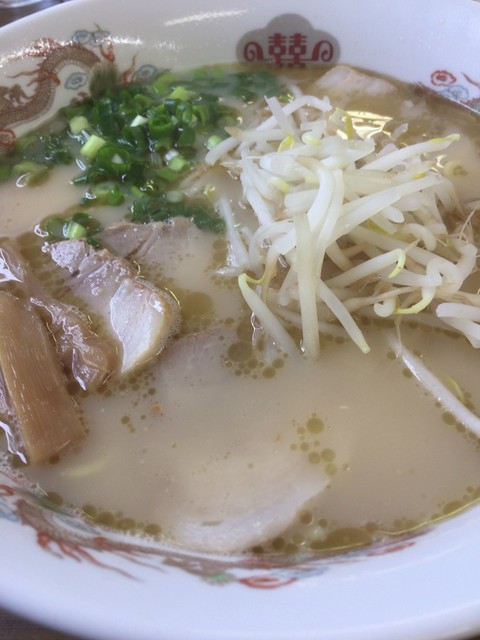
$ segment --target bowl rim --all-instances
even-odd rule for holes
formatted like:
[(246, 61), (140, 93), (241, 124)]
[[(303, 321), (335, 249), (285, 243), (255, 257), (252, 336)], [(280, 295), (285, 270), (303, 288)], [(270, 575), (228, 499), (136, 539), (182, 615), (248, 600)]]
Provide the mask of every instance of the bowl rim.
[[(151, 576), (160, 574), (146, 569), (139, 584), (134, 579), (127, 590), (114, 572), (99, 571), (92, 575), (91, 567), (73, 559), (59, 558), (38, 548), (35, 530), (6, 520), (0, 522), (0, 528), (11, 535), (22, 554), (22, 567), (6, 545), (0, 546), (0, 601), (6, 608), (35, 621), (85, 637), (153, 640), (157, 638), (211, 640), (225, 637), (225, 624), (230, 625), (229, 638), (253, 638), (284, 640), (321, 638), (327, 640), (384, 640), (386, 628), (392, 640), (432, 640), (437, 637), (461, 638), (480, 630), (480, 596), (477, 591), (472, 570), (479, 560), (475, 533), (480, 526), (480, 506), (437, 526), (425, 538), (420, 536), (413, 546), (400, 550), (398, 554), (372, 556), (364, 564), (353, 554), (347, 563), (331, 563), (323, 573), (299, 579), (281, 589), (249, 589), (237, 583), (222, 588), (175, 570), (170, 571), (168, 589)], [(55, 23), (58, 34), (77, 27), (88, 13), (108, 16), (114, 6), (118, 13), (132, 6), (128, 0), (76, 0), (27, 17), (0, 30), (0, 38), (6, 42), (7, 57), (16, 49), (29, 46), (38, 29), (46, 29), (48, 24)], [(325, 603), (324, 623), (331, 625), (320, 630), (311, 626), (300, 631), (289, 622), (276, 620), (277, 612), (287, 610), (293, 588), (306, 600), (298, 613), (313, 626), (319, 592)], [(475, 0), (438, 0), (435, 25), (443, 24), (442, 11), (455, 6), (480, 23), (480, 9)], [(333, 627), (342, 598), (341, 590), (356, 599), (355, 620), (352, 612), (345, 612), (342, 629)], [(177, 601), (186, 594), (210, 604), (179, 617)], [(49, 577), (53, 569), (57, 578), (40, 591), (33, 581), (29, 562), (36, 566), (35, 573)], [(430, 598), (428, 607), (419, 601), (420, 587), (411, 588), (406, 570), (411, 571)], [(141, 612), (133, 616), (126, 608), (127, 599), (132, 593), (141, 594)], [(87, 596), (93, 590), (96, 596), (90, 616), (79, 605), (79, 590)], [(429, 585), (445, 583), (454, 576), (453, 584), (448, 592), (436, 591), (433, 598)], [(236, 0), (224, 0), (223, 10), (226, 14), (243, 11)], [(73, 566), (80, 577), (75, 593), (69, 593), (64, 586), (72, 580)], [(161, 620), (149, 614), (159, 595), (162, 599)], [(209, 18), (222, 26), (234, 17), (222, 15)], [(379, 613), (377, 620), (366, 619), (366, 612), (374, 605)], [(125, 571), (130, 565), (130, 560), (119, 557), (117, 567)], [(187, 16), (193, 4), (187, 0), (178, 0)], [(416, 0), (418, 9), (426, 10), (431, 0)], [(143, 0), (142, 5), (154, 11), (154, 0)], [(379, 1), (366, 0), (366, 8), (378, 7)], [(269, 628), (258, 631), (261, 619), (269, 622)], [(378, 584), (383, 582), (391, 591), (378, 592)], [(52, 603), (52, 599), (62, 603), (61, 612)], [(215, 6), (214, 0), (206, 0), (204, 7)], [(327, 7), (329, 0), (321, 0), (317, 6)], [(286, 0), (280, 0), (278, 7), (288, 6)], [(468, 579), (461, 582), (461, 573), (468, 574)], [(156, 591), (156, 599), (144, 590)], [(349, 0), (339, 0), (343, 8)], [(105, 610), (116, 613), (106, 617)], [(132, 40), (140, 37), (136, 30)]]

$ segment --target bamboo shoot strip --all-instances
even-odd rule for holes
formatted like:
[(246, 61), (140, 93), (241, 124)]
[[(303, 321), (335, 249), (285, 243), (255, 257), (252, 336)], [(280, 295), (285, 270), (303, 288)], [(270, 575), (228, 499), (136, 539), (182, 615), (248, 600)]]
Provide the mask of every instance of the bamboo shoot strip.
[(83, 437), (84, 431), (74, 402), (68, 392), (58, 356), (45, 328), (35, 310), (8, 293), (0, 292), (0, 368), (3, 375), (11, 412), (20, 436), (28, 461), (33, 464), (43, 462)]

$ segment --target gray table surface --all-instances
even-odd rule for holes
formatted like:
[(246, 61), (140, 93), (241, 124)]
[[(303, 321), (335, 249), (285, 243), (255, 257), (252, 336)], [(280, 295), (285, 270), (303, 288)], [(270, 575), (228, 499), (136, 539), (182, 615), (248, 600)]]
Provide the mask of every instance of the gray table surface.
[[(23, 619), (7, 611), (0, 609), (0, 640), (77, 640), (74, 636), (51, 630), (32, 622)], [(25, 7), (21, 7), (9, 9), (4, 9), (0, 8), (0, 27), (8, 23), (18, 19), (33, 12), (72, 0), (41, 0), (35, 4)], [(479, 636), (470, 640), (480, 640)]]
[(0, 609), (0, 636), (1, 640), (74, 640), (73, 636), (51, 630), (37, 624), (29, 622), (21, 618), (6, 611)]

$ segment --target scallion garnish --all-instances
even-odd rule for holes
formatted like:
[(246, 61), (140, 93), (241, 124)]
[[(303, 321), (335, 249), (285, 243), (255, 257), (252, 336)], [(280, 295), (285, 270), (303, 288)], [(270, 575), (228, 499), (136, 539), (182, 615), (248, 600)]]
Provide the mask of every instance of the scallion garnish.
[(106, 140), (102, 138), (95, 134), (92, 134), (83, 145), (80, 150), (80, 154), (89, 160), (94, 160), (98, 153), (98, 152), (103, 146), (107, 144)]
[[(24, 184), (31, 184), (45, 177), (51, 164), (72, 162), (77, 157), (81, 159), (82, 172), (72, 181), (75, 186), (84, 185), (82, 204), (118, 206), (127, 200), (134, 219), (157, 219), (160, 209), (162, 219), (169, 215), (185, 215), (204, 228), (221, 229), (222, 223), (213, 211), (200, 209), (183, 196), (181, 182), (203, 157), (206, 151), (215, 146), (226, 137), (225, 127), (238, 125), (238, 112), (223, 100), (227, 94), (239, 96), (247, 102), (268, 95), (282, 95), (283, 91), (276, 75), (266, 71), (230, 71), (220, 66), (201, 69), (188, 74), (161, 73), (149, 83), (134, 83), (116, 86), (111, 73), (97, 78), (91, 89), (92, 96), (82, 103), (64, 107), (52, 126), (25, 136), (17, 141), (0, 167), (0, 180), (10, 175), (21, 176)], [(64, 230), (58, 231), (59, 220), (48, 224), (57, 230), (51, 236), (64, 237)], [(68, 233), (81, 234), (83, 229), (71, 224)], [(170, 205), (183, 206), (182, 212), (172, 211)]]
[(54, 241), (68, 239), (77, 239), (82, 238), (88, 240), (94, 240), (94, 235), (103, 229), (101, 224), (85, 212), (77, 212), (68, 217), (53, 216), (45, 220), (41, 227), (41, 231), (45, 233), (47, 238)]

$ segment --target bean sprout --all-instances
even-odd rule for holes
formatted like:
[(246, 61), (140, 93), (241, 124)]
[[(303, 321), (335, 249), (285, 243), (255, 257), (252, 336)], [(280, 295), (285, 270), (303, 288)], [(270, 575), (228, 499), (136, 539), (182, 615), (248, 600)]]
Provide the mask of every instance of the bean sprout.
[(477, 268), (477, 252), (466, 222), (457, 234), (448, 232), (446, 221), (449, 214), (459, 211), (459, 202), (450, 180), (436, 168), (437, 156), (460, 136), (454, 134), (401, 147), (396, 136), (382, 146), (371, 137), (362, 140), (349, 113), (332, 107), (328, 99), (299, 94), (291, 103), (281, 104), (275, 97), (266, 100), (270, 115), (254, 129), (229, 129), (231, 137), (206, 154), (207, 165), (219, 163), (241, 181), (244, 203), (255, 213), (256, 227), (244, 252), (239, 245), (246, 240), (233, 230), (230, 212), (226, 209), (234, 255), (245, 271), (238, 277), (242, 294), (265, 330), (290, 353), (293, 343), (288, 333), (288, 317), (299, 318), (303, 335), (302, 348), (308, 356), (316, 358), (320, 355), (319, 320), (329, 315), (336, 320), (364, 353), (369, 347), (352, 313), (370, 310), (381, 318), (397, 318), (429, 312), (446, 325), (462, 333), (474, 347), (480, 347), (480, 300), (463, 290), (465, 281)]

